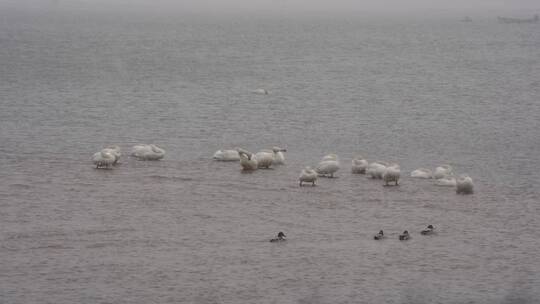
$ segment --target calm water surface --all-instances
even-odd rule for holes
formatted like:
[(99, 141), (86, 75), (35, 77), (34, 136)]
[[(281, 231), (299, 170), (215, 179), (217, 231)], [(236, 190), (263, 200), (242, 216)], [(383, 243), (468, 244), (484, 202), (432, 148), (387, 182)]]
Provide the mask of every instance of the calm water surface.
[[(538, 183), (540, 166), (540, 31), (537, 24), (503, 25), (490, 18), (464, 24), (453, 19), (334, 17), (257, 16), (245, 17), (195, 17), (113, 13), (5, 10), (0, 12), (0, 303), (536, 303), (540, 297), (540, 216)], [(216, 163), (210, 159), (215, 150), (239, 146), (254, 151), (278, 145), (288, 149), (286, 166), (244, 174), (237, 163)], [(126, 153), (136, 143), (156, 143), (168, 151), (162, 162), (141, 162), (124, 156), (113, 170), (95, 170), (90, 161), (91, 155), (105, 146), (118, 143)], [(451, 164), (457, 173), (467, 173), (475, 180), (475, 195), (457, 196), (452, 188), (435, 187), (431, 181), (411, 179), (408, 172), (420, 167)], [(385, 160), (400, 163), (403, 176), (400, 187), (383, 188), (381, 182), (350, 174), (350, 160), (358, 153), (370, 160)], [(343, 164), (336, 179), (320, 179), (316, 188), (296, 186), (299, 171), (331, 152), (339, 154)], [(424, 237), (417, 233), (428, 224), (436, 225), (437, 235)], [(283, 230), (290, 240), (276, 245), (267, 241)], [(397, 235), (407, 228), (413, 235), (409, 242), (398, 242)], [(382, 228), (390, 237), (375, 243), (371, 236)], [(256, 88), (267, 88), (269, 95), (252, 94)]]

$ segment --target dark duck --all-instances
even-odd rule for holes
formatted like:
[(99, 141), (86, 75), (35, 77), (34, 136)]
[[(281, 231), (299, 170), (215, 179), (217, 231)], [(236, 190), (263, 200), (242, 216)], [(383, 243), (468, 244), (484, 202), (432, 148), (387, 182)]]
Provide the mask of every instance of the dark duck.
[(284, 233), (283, 232), (279, 232), (276, 238), (271, 239), (270, 242), (279, 242), (286, 241), (285, 237), (286, 237)]

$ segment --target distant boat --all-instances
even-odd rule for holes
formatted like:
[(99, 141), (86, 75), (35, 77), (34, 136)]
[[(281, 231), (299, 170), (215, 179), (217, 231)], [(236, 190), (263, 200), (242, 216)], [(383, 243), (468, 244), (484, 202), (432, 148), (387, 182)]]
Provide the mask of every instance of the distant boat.
[(468, 16), (465, 17), (460, 21), (465, 22), (472, 22), (472, 18)]
[(520, 18), (512, 18), (502, 17), (498, 16), (497, 19), (500, 23), (537, 23), (539, 20), (539, 16), (535, 14), (533, 18), (524, 18), (526, 19)]

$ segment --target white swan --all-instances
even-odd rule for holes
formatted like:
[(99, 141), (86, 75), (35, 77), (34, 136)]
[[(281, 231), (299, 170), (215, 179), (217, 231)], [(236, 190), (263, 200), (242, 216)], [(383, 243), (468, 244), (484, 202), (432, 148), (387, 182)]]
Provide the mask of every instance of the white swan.
[[(276, 159), (279, 163), (279, 161), (283, 162), (284, 161), (284, 157), (282, 153), (286, 151), (286, 150), (278, 147), (274, 147), (270, 150), (271, 149), (265, 149), (260, 151), (255, 154), (255, 159), (257, 160), (259, 169), (260, 168), (268, 168), (271, 166), (276, 164)], [(277, 153), (281, 153), (280, 157)]]
[(351, 173), (356, 174), (365, 174), (368, 166), (368, 163), (362, 156), (358, 155), (352, 160)]
[(213, 159), (217, 161), (238, 161), (241, 159), (237, 150), (219, 150), (215, 152), (213, 156)]
[(317, 180), (318, 176), (317, 172), (310, 167), (308, 166), (302, 170), (300, 175), (299, 178), (299, 183), (301, 187), (305, 181), (307, 183), (312, 183), (312, 186), (315, 186), (315, 181)]
[(274, 158), (274, 152), (271, 150), (263, 150), (258, 152), (254, 155), (254, 157), (258, 164), (259, 169), (260, 168), (267, 168), (267, 169), (273, 164)]
[(262, 88), (258, 88), (259, 89), (255, 89), (253, 92), (253, 93), (261, 95), (267, 95), (270, 93), (267, 90)]
[(452, 174), (452, 167), (449, 165), (441, 165), (436, 168), (433, 174), (433, 178), (438, 179), (443, 178)]
[(369, 164), (367, 169), (366, 170), (366, 174), (370, 176), (371, 178), (376, 179), (382, 179), (387, 166), (389, 166), (389, 164), (385, 162), (381, 161), (376, 161), (370, 164)]
[(115, 155), (105, 149), (101, 150), (101, 151), (94, 154), (92, 159), (94, 164), (96, 165), (96, 168), (111, 168), (111, 166), (115, 163), (116, 159)]
[(274, 154), (273, 165), (281, 165), (285, 164), (285, 161), (284, 152), (287, 152), (287, 150), (279, 147), (273, 147)]
[(112, 154), (115, 156), (115, 161), (112, 163), (115, 164), (119, 161), (119, 160), (121, 156), (121, 149), (119, 146), (115, 145), (111, 146), (110, 146), (104, 149), (103, 150)]
[(386, 186), (388, 186), (390, 182), (395, 182), (396, 187), (398, 185), (398, 181), (400, 177), (400, 169), (399, 165), (395, 164), (393, 164), (385, 168), (383, 175), (382, 173), (382, 178), (385, 183)]
[(135, 145), (132, 149), (131, 155), (136, 158), (140, 160), (158, 160), (162, 159), (165, 155), (165, 150), (162, 149), (153, 144), (148, 145), (144, 144), (140, 145)]
[(321, 162), (319, 163), (315, 169), (316, 172), (321, 176), (327, 176), (332, 178), (334, 177), (334, 173), (338, 171), (340, 169), (340, 165), (338, 156), (335, 154), (329, 154), (322, 158)]
[(430, 169), (422, 168), (420, 168), (413, 171), (412, 171), (410, 176), (414, 178), (418, 178), (429, 179), (433, 177), (432, 172)]
[(239, 156), (240, 160), (240, 164), (243, 170), (248, 171), (256, 170), (258, 167), (258, 162), (257, 160), (252, 153), (242, 149), (238, 149)]
[(456, 180), (454, 177), (450, 176), (444, 176), (444, 177), (437, 179), (435, 179), (435, 185), (440, 186), (452, 187), (456, 187)]
[(472, 178), (467, 175), (460, 175), (456, 181), (456, 193), (459, 194), (473, 194), (473, 187), (474, 187), (473, 183)]

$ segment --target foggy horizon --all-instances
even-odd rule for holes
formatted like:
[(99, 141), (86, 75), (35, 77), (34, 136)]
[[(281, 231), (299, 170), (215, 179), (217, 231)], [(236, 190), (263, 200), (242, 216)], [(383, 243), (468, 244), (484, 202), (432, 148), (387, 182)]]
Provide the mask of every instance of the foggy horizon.
[(153, 13), (166, 13), (170, 14), (185, 13), (231, 14), (238, 13), (314, 13), (320, 14), (329, 13), (360, 13), (410, 15), (429, 13), (436, 15), (443, 14), (458, 14), (491, 15), (499, 13), (506, 13), (518, 16), (528, 16), (540, 13), (540, 5), (537, 1), (527, 0), (510, 1), (500, 0), (489, 1), (485, 0), (468, 1), (464, 0), (452, 1), (442, 1), (414, 0), (408, 1), (390, 0), (382, 2), (371, 0), (358, 1), (348, 0), (327, 1), (319, 0), (312, 1), (302, 0), (232, 0), (228, 1), (208, 0), (203, 1), (187, 0), (178, 1), (166, 0), (151, 1), (143, 0), (128, 1), (128, 0), (99, 1), (81, 0), (70, 1), (62, 0), (31, 0), (22, 2), (11, 0), (0, 1), (0, 8), (30, 10), (64, 10), (71, 11), (75, 10), (96, 11), (139, 11)]

